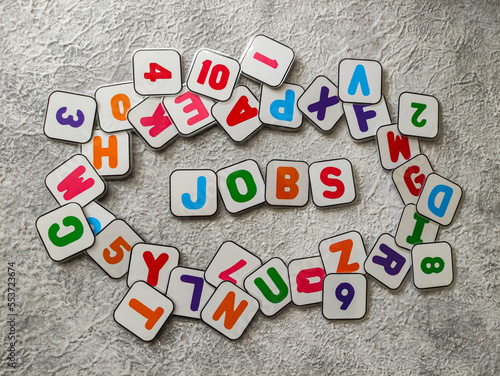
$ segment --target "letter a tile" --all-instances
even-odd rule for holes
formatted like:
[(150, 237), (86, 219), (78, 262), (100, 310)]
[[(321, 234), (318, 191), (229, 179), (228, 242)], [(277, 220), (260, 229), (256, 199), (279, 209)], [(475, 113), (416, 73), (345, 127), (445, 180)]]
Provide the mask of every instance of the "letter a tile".
[(144, 282), (140, 281), (132, 286), (127, 293), (114, 312), (114, 318), (117, 323), (144, 341), (148, 342), (153, 340), (157, 335), (171, 314), (174, 307), (171, 300)]

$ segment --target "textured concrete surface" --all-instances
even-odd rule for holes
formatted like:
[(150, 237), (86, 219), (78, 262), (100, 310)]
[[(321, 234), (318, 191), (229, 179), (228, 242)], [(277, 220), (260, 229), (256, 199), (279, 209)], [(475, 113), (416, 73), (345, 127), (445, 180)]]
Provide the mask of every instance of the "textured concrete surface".
[[(226, 3), (209, 1), (29, 1), (1, 0), (0, 100), (1, 150), (0, 284), (2, 288), (2, 374), (13, 371), (6, 366), (7, 334), (6, 313), (7, 261), (15, 262), (17, 285), (16, 354), (19, 364), (15, 372), (24, 375), (69, 374), (135, 375), (172, 374), (212, 375), (231, 374), (385, 374), (466, 375), (499, 374), (499, 215), (500, 3), (496, 1), (318, 1), (312, 2), (234, 1)], [(112, 321), (112, 312), (127, 290), (125, 280), (112, 281), (86, 256), (61, 265), (50, 261), (37, 236), (34, 225), (36, 217), (58, 206), (43, 185), (45, 174), (79, 150), (76, 146), (49, 141), (42, 133), (43, 115), (49, 93), (57, 89), (92, 94), (98, 86), (131, 79), (131, 55), (135, 49), (145, 47), (176, 47), (183, 55), (185, 73), (197, 48), (209, 47), (239, 58), (251, 35), (264, 33), (293, 47), (298, 57), (287, 81), (307, 86), (317, 74), (325, 74), (336, 82), (337, 64), (344, 57), (378, 59), (384, 67), (383, 90), (395, 121), (399, 93), (407, 90), (435, 95), (442, 103), (442, 132), (436, 140), (420, 142), (423, 153), (427, 154), (436, 171), (463, 186), (466, 195), (453, 226), (441, 230), (437, 238), (451, 243), (456, 263), (456, 279), (451, 287), (437, 291), (417, 292), (409, 277), (397, 293), (369, 279), (368, 315), (361, 322), (330, 322), (322, 317), (319, 306), (302, 309), (291, 306), (273, 320), (259, 314), (239, 341), (231, 342), (201, 322), (173, 317), (155, 341), (146, 345)], [(380, 168), (375, 142), (355, 143), (349, 136), (344, 118), (330, 135), (321, 134), (307, 121), (296, 134), (265, 129), (244, 146), (233, 145), (221, 128), (214, 128), (191, 139), (179, 139), (163, 152), (153, 152), (136, 136), (133, 141), (134, 171), (127, 180), (111, 182), (103, 204), (134, 227), (147, 241), (175, 246), (181, 251), (181, 265), (205, 268), (222, 241), (234, 240), (265, 260), (278, 255), (285, 260), (317, 254), (321, 239), (356, 228), (363, 235), (368, 250), (383, 231), (394, 235), (403, 205), (388, 174)], [(311, 162), (335, 157), (349, 157), (354, 167), (360, 199), (354, 205), (322, 211), (310, 204), (300, 209), (259, 208), (235, 217), (221, 209), (215, 218), (200, 220), (176, 220), (168, 209), (168, 176), (174, 168), (220, 168), (247, 158), (254, 158), (263, 170), (270, 159), (281, 158)], [(244, 79), (247, 84), (257, 93), (257, 86)]]

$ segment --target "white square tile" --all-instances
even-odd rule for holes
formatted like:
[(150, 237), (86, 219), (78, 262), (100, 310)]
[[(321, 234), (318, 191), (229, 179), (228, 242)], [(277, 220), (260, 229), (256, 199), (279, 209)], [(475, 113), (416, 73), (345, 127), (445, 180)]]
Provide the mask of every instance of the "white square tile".
[(293, 84), (286, 83), (277, 88), (271, 88), (265, 85), (262, 85), (261, 93), (259, 118), (264, 124), (286, 130), (297, 130), (302, 124), (303, 116), (297, 106), (298, 98), (303, 94), (304, 90), (301, 86)]
[(291, 260), (288, 266), (292, 299), (294, 304), (300, 306), (318, 303), (322, 302), (322, 294), (323, 280), (325, 276), (324, 268), (320, 256), (313, 257), (310, 257)]
[(437, 99), (433, 96), (408, 92), (404, 92), (399, 96), (398, 117), (398, 128), (401, 133), (405, 135), (431, 139), (437, 137), (439, 128), (439, 104)]
[(411, 250), (415, 244), (424, 243), (430, 243), (435, 241), (436, 239), (439, 228), (438, 224), (424, 217), (417, 213), (416, 208), (414, 204), (409, 204), (404, 208), (396, 233), (395, 238), (396, 244), (405, 249)]
[(389, 125), (392, 123), (384, 96), (383, 95), (381, 101), (375, 104), (344, 103), (343, 105), (349, 132), (352, 138), (357, 141), (362, 141), (373, 138), (380, 127), (385, 125)]
[(366, 259), (366, 252), (363, 240), (360, 233), (356, 231), (352, 231), (322, 240), (319, 245), (319, 251), (325, 270), (326, 274), (339, 273), (365, 273), (364, 267), (364, 263)]
[(273, 206), (286, 206), (301, 207), (306, 205), (309, 199), (309, 176), (308, 171), (309, 167), (306, 162), (281, 160), (273, 160), (268, 163), (266, 170), (266, 199), (267, 203)]
[(433, 169), (427, 157), (423, 154), (419, 154), (392, 171), (392, 179), (402, 199), (405, 204), (416, 204), (417, 201), (426, 179), (429, 174), (433, 172)]
[(376, 135), (380, 161), (383, 168), (387, 170), (391, 170), (396, 168), (417, 155), (420, 154), (420, 150), (418, 138), (405, 136), (400, 133), (397, 128), (397, 124), (393, 124), (391, 125), (383, 126), (378, 129)]
[(356, 197), (356, 191), (353, 173), (352, 165), (348, 159), (336, 159), (312, 163), (309, 167), (309, 172), (311, 187), (312, 198), (315, 205), (319, 207), (325, 207), (352, 203)]
[(350, 103), (359, 103), (374, 104), (379, 102), (382, 97), (382, 67), (380, 63), (374, 60), (354, 59), (343, 59), (339, 64), (338, 73), (339, 71), (339, 97), (343, 102)]
[(360, 319), (365, 316), (367, 308), (367, 281), (364, 275), (355, 273), (345, 274), (339, 274), (329, 274), (324, 278), (323, 293), (323, 303), (322, 312), (324, 317), (331, 320)]
[(417, 244), (412, 250), (413, 274), (414, 285), (420, 289), (425, 289), (450, 286), (454, 279), (452, 250), (450, 244), (446, 242), (437, 242), (439, 243)]

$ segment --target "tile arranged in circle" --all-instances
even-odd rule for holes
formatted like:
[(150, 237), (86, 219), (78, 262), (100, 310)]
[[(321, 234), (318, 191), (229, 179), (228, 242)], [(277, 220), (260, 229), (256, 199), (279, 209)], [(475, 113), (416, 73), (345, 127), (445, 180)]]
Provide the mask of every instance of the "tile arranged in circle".
[(398, 129), (403, 135), (432, 139), (437, 137), (439, 129), (439, 104), (437, 99), (433, 96), (408, 92), (404, 92), (399, 96), (398, 115)]
[(412, 251), (413, 273), (413, 281), (416, 288), (423, 289), (445, 287), (450, 285), (454, 280), (452, 249), (449, 243), (445, 242), (439, 242), (435, 243), (418, 244), (413, 247)]
[(352, 273), (348, 274), (336, 273), (334, 274), (329, 274), (324, 278), (322, 312), (324, 317), (331, 320), (360, 319), (366, 315), (367, 307), (367, 278), (362, 274)]
[(382, 67), (380, 63), (374, 60), (352, 59), (344, 59), (340, 61), (338, 69), (339, 97), (341, 101), (348, 103), (373, 104), (378, 103), (382, 97)]
[(298, 130), (302, 124), (303, 119), (302, 112), (298, 109), (297, 104), (298, 98), (303, 94), (304, 90), (301, 86), (289, 83), (285, 83), (278, 88), (271, 88), (262, 84), (261, 92), (259, 116), (260, 120), (265, 124), (279, 129), (288, 130)]
[(339, 273), (365, 273), (364, 267), (364, 263), (366, 259), (366, 252), (363, 240), (360, 233), (356, 231), (352, 231), (341, 234), (322, 240), (319, 244), (319, 251), (325, 270), (326, 274)]

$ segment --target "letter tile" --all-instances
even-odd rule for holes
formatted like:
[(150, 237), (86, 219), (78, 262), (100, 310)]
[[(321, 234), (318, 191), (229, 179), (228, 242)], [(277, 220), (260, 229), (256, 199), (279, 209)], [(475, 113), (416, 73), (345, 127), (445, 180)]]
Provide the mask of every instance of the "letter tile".
[(325, 270), (326, 274), (339, 273), (365, 273), (364, 267), (364, 263), (366, 259), (366, 252), (363, 240), (360, 233), (356, 231), (352, 231), (322, 240), (319, 245), (319, 251)]
[(403, 248), (411, 250), (415, 244), (435, 242), (439, 228), (438, 224), (422, 216), (417, 212), (414, 204), (409, 204), (404, 208), (396, 233), (395, 240), (397, 245)]
[(352, 138), (357, 141), (364, 141), (375, 137), (377, 130), (382, 126), (389, 125), (392, 123), (384, 96), (383, 95), (381, 101), (375, 104), (344, 103), (343, 105), (349, 132)]
[(396, 168), (417, 155), (420, 154), (420, 149), (418, 139), (414, 137), (408, 137), (401, 135), (397, 128), (397, 124), (388, 125), (380, 127), (377, 131), (377, 142), (380, 160), (382, 167), (387, 170), (391, 170)]
[(95, 236), (105, 227), (115, 219), (116, 219), (116, 216), (110, 212), (100, 204), (94, 201), (90, 203), (86, 206), (83, 209), (87, 220), (90, 225)]
[(306, 205), (309, 199), (309, 178), (308, 171), (309, 167), (306, 162), (281, 160), (273, 160), (268, 163), (266, 170), (266, 199), (267, 203), (273, 206), (284, 206), (301, 207)]
[(292, 300), (294, 304), (300, 306), (318, 303), (322, 302), (322, 292), (323, 280), (325, 276), (325, 271), (320, 257), (316, 256), (314, 257), (310, 257), (295, 259), (289, 263), (288, 270), (290, 281)]
[(404, 92), (399, 96), (398, 117), (398, 128), (401, 133), (407, 136), (411, 136), (432, 139), (438, 136), (439, 112), (439, 103), (435, 97), (427, 95), (408, 92)]
[(434, 171), (427, 157), (423, 154), (419, 154), (413, 158), (393, 170), (392, 175), (392, 179), (402, 199), (405, 204), (416, 204), (421, 191), (428, 175)]
[(339, 64), (338, 70), (339, 78), (339, 97), (342, 102), (350, 103), (371, 104), (378, 103), (382, 97), (382, 67), (380, 63), (374, 60), (352, 59), (343, 59)]
[(352, 165), (348, 159), (336, 159), (312, 163), (309, 168), (309, 173), (311, 185), (312, 199), (315, 205), (319, 207), (327, 207), (352, 203), (356, 198), (356, 191), (353, 173)]
[(301, 86), (293, 84), (285, 83), (278, 88), (274, 89), (262, 84), (259, 118), (264, 124), (286, 130), (298, 130), (302, 124), (303, 117), (297, 106), (297, 99), (303, 94), (304, 90)]

